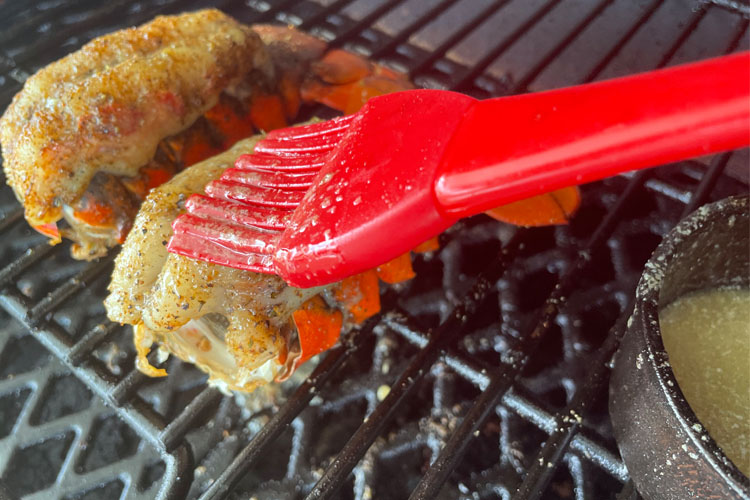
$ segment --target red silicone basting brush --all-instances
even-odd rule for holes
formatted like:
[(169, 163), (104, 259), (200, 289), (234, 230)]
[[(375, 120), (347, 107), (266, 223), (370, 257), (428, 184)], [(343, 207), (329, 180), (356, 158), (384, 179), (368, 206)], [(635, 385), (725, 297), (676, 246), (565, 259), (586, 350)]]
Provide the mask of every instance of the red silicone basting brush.
[(387, 262), (445, 230), (457, 220), (509, 202), (620, 173), (750, 145), (750, 53), (742, 53), (693, 64), (559, 90), (479, 101), (458, 93), (434, 90), (414, 90), (373, 98), (356, 114), (326, 122), (274, 131), (259, 142), (253, 155), (243, 156), (217, 180), (206, 186), (206, 196), (195, 195), (187, 201), (187, 213), (177, 218), (168, 250), (190, 257), (257, 272), (277, 274), (293, 286), (306, 287), (327, 284)]

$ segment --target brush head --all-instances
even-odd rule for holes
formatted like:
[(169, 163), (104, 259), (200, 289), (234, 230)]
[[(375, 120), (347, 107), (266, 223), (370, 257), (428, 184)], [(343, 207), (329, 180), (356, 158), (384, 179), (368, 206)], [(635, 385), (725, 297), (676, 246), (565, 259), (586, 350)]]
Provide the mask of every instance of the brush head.
[(435, 205), (433, 191), (436, 170), (446, 146), (465, 111), (475, 100), (464, 95), (444, 91), (415, 90), (373, 98), (356, 114), (320, 123), (274, 131), (257, 144), (254, 154), (241, 157), (235, 166), (206, 187), (206, 197), (193, 197), (187, 205), (187, 213), (174, 221), (174, 234), (168, 247), (171, 252), (232, 267), (279, 275), (291, 285), (301, 287), (325, 285), (382, 264), (406, 252), (449, 227), (456, 219), (443, 216)]

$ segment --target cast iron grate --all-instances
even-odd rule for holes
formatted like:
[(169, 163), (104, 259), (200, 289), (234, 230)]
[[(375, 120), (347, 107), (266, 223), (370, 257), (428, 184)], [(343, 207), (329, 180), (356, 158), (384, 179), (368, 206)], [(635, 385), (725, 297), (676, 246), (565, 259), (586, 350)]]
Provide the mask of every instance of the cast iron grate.
[[(746, 189), (747, 150), (584, 186), (584, 207), (568, 227), (516, 230), (480, 217), (464, 221), (443, 236), (441, 252), (415, 262), (419, 279), (386, 293), (384, 315), (328, 353), (305, 382), (278, 398), (229, 398), (206, 386), (201, 372), (171, 360), (168, 379), (152, 380), (135, 372), (128, 330), (106, 322), (101, 303), (111, 268), (111, 257), (90, 264), (70, 261), (67, 244), (52, 248), (26, 226), (7, 186), (0, 191), (0, 304), (15, 319), (2, 315), (0, 338), (0, 498), (183, 498), (302, 498), (542, 498), (633, 498), (635, 494), (614, 446), (606, 410), (607, 366), (618, 341), (641, 266), (662, 235), (690, 208)], [(218, 6), (244, 22), (287, 22), (403, 70), (422, 86), (456, 89), (481, 98), (584, 82), (717, 55), (749, 46), (746, 2), (667, 0), (480, 0), (401, 0), (227, 1)], [(4, 107), (29, 73), (103, 33), (159, 15), (208, 6), (204, 1), (93, 2), (52, 0), (34, 3), (17, 2), (0, 7), (0, 109)]]

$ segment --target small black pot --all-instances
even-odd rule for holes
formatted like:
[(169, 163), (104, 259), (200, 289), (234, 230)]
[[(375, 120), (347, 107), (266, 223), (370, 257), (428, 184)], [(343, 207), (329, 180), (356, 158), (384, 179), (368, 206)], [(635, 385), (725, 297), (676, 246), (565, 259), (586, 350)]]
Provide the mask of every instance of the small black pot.
[(721, 451), (699, 422), (678, 386), (663, 345), (659, 323), (659, 310), (678, 298), (691, 292), (725, 286), (750, 286), (750, 204), (747, 196), (731, 198), (703, 207), (684, 220), (667, 235), (647, 263), (637, 289), (635, 309), (615, 362), (611, 380), (609, 406), (616, 439), (623, 459), (638, 490), (646, 500), (724, 499), (750, 499), (750, 481)]

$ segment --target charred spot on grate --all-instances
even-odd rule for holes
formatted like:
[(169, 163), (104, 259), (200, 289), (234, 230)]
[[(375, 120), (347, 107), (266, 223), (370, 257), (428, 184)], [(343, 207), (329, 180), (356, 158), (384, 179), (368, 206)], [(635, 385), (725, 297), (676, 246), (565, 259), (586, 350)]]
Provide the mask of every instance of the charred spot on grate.
[[(41, 394), (39, 403), (32, 413), (30, 420), (31, 425), (40, 425), (83, 410), (89, 407), (93, 396), (86, 386), (72, 375), (64, 375), (57, 377), (51, 378)], [(58, 394), (66, 397), (54, 397)]]
[(136, 432), (116, 416), (111, 414), (95, 421), (89, 434), (83, 441), (84, 450), (75, 466), (75, 470), (79, 474), (89, 472), (132, 456), (138, 450), (140, 440)]
[(15, 450), (12, 454), (8, 465), (3, 474), (2, 479), (7, 488), (15, 495), (20, 497), (46, 488), (53, 484), (69, 451), (72, 442), (75, 436), (74, 432), (70, 431), (62, 434), (56, 435), (37, 443), (29, 444)]

